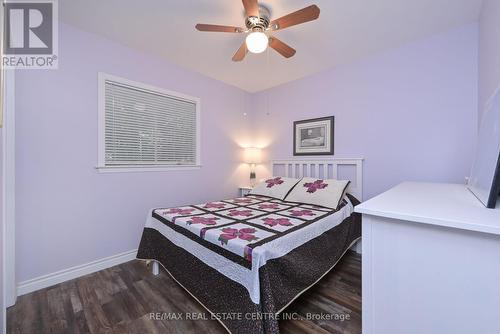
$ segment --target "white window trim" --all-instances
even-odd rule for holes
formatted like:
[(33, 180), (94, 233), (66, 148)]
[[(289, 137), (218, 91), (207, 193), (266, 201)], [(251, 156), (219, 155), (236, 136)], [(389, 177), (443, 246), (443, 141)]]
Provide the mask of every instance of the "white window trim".
[[(202, 165), (201, 160), (201, 101), (199, 98), (172, 91), (138, 82), (101, 72), (98, 72), (98, 162), (96, 168), (100, 172), (144, 172), (182, 170), (191, 170), (200, 169)], [(106, 166), (105, 161), (105, 84), (106, 80), (117, 82), (121, 84), (130, 86), (136, 89), (143, 89), (147, 91), (152, 91), (172, 96), (190, 101), (196, 103), (196, 165), (167, 165), (145, 166)]]

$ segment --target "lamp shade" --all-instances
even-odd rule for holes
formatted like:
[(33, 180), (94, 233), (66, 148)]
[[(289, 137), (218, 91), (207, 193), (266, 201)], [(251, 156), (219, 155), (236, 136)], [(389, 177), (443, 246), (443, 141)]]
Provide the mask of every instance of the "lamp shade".
[(250, 147), (249, 148), (245, 148), (244, 153), (244, 162), (247, 163), (252, 164), (256, 164), (261, 163), (261, 150), (260, 148)]

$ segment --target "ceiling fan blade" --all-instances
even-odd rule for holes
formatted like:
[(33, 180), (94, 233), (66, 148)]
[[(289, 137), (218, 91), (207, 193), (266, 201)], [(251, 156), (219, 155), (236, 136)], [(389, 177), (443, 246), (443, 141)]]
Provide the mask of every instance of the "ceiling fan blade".
[(232, 58), (232, 60), (236, 62), (241, 61), (243, 60), (246, 55), (248, 51), (245, 40), (243, 43), (237, 51)]
[(272, 21), (270, 25), (272, 30), (278, 30), (317, 19), (319, 17), (320, 11), (319, 7), (315, 5), (312, 5)]
[(218, 25), (206, 24), (198, 24), (195, 26), (197, 30), (201, 31), (212, 32), (218, 32), (237, 33), (241, 33), (245, 30), (239, 27), (229, 26)]
[(256, 0), (242, 0), (247, 16), (253, 16), (257, 17), (261, 16), (259, 14), (258, 1)]
[(292, 48), (278, 39), (274, 37), (270, 37), (269, 40), (269, 46), (286, 58), (289, 58), (293, 56), (296, 52), (296, 50)]

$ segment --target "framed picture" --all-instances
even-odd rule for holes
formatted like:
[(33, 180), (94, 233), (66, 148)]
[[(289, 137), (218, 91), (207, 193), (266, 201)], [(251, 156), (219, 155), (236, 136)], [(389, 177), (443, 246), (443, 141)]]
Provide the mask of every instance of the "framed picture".
[(318, 155), (334, 155), (334, 116), (304, 120), (294, 122), (294, 130), (293, 137), (294, 148), (293, 155), (295, 156)]

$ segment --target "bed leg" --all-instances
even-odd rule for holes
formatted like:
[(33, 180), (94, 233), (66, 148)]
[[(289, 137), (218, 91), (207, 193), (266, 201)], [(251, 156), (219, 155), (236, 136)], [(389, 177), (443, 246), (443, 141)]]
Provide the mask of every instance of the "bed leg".
[(159, 275), (160, 271), (159, 265), (157, 261), (153, 261), (152, 266), (152, 274), (155, 276)]
[(362, 243), (360, 239), (359, 241), (357, 241), (353, 248), (357, 252), (355, 253), (362, 254)]

